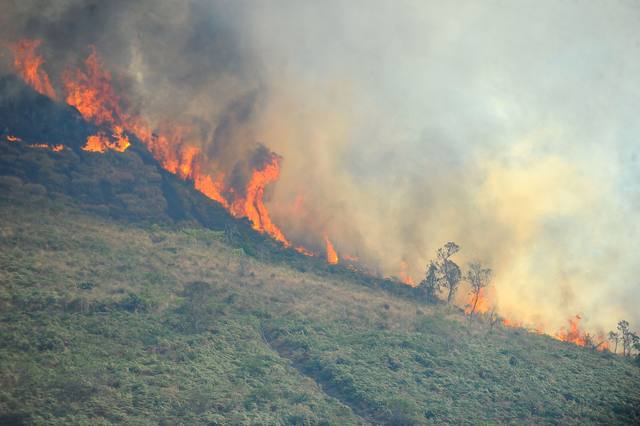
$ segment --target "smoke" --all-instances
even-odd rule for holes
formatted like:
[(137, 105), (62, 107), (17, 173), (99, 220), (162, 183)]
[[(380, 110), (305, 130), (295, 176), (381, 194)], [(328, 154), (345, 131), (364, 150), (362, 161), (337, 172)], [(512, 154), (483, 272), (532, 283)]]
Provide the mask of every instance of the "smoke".
[[(206, 1), (20, 1), (10, 2), (0, 20), (3, 45), (24, 37), (45, 39), (41, 49), (55, 87), (68, 64), (80, 64), (94, 44), (127, 101), (157, 127), (172, 121), (189, 126), (188, 143), (200, 147), (209, 159), (209, 167), (241, 182), (265, 155), (264, 146), (282, 156), (280, 180), (268, 192), (271, 217), (293, 243), (320, 251), (327, 233), (340, 255), (350, 255), (384, 275), (398, 275), (403, 261), (417, 281), (438, 247), (451, 239), (462, 246), (459, 263), (478, 258), (494, 269), (495, 302), (503, 315), (553, 332), (574, 314), (582, 314), (586, 328), (608, 331), (622, 317), (640, 323), (638, 276), (640, 185), (638, 134), (640, 56), (639, 7), (634, 2), (582, 3), (542, 1), (437, 2), (303, 1), (247, 2)], [(10, 54), (0, 57), (8, 71)]]

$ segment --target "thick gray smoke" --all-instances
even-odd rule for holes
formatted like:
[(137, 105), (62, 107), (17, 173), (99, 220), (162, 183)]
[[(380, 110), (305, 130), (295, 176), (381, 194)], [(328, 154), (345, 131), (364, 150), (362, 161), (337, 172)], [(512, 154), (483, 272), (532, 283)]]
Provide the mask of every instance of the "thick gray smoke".
[(474, 1), (437, 2), (417, 1), (298, 1), (244, 2), (208, 1), (15, 1), (7, 3), (0, 24), (0, 35), (5, 43), (24, 37), (45, 39), (41, 49), (54, 80), (69, 64), (82, 61), (94, 44), (135, 107), (154, 122), (177, 120), (198, 129), (191, 141), (220, 162), (251, 157), (261, 143), (283, 157), (281, 178), (271, 192), (268, 204), (274, 220), (294, 242), (318, 248), (326, 231), (341, 255), (352, 255), (386, 275), (398, 275), (403, 261), (417, 281), (438, 246), (452, 239), (463, 247), (459, 260), (481, 259), (495, 269), (494, 299), (503, 315), (553, 331), (574, 314), (583, 314), (586, 328), (608, 330), (622, 317), (640, 324), (639, 262), (640, 192), (640, 121), (635, 118), (640, 108), (640, 8), (636, 2)]

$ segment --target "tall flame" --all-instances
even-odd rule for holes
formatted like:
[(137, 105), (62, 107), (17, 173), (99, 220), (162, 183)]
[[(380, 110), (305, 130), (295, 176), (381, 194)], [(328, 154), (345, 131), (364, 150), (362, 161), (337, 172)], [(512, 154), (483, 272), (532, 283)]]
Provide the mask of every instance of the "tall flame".
[[(290, 243), (282, 232), (273, 222), (264, 201), (265, 187), (279, 178), (281, 157), (270, 152), (268, 158), (261, 166), (254, 169), (245, 188), (231, 188), (223, 172), (211, 172), (206, 158), (198, 147), (189, 144), (188, 140), (192, 137), (192, 131), (188, 126), (166, 125), (159, 129), (152, 128), (144, 118), (124, 111), (122, 99), (112, 87), (112, 75), (102, 64), (95, 48), (91, 46), (91, 52), (84, 62), (83, 67), (65, 72), (61, 78), (66, 102), (77, 109), (84, 118), (97, 124), (111, 128), (111, 135), (100, 132), (88, 138), (82, 150), (102, 153), (108, 150), (125, 151), (130, 145), (127, 134), (134, 135), (144, 144), (155, 159), (168, 171), (184, 179), (192, 179), (194, 187), (206, 196), (220, 203), (236, 217), (247, 217), (256, 230), (267, 234), (288, 247)], [(55, 100), (57, 96), (48, 75), (42, 68), (44, 60), (36, 51), (43, 41), (38, 39), (24, 39), (10, 46), (14, 56), (14, 66), (18, 75), (36, 91)], [(578, 328), (581, 317), (577, 316), (569, 320), (569, 328), (555, 333), (554, 338), (585, 346), (589, 337)], [(481, 291), (477, 298), (476, 312), (483, 313), (489, 311), (493, 305), (485, 292)], [(326, 261), (331, 264), (338, 264), (339, 256), (325, 232)], [(407, 273), (408, 265), (402, 261), (399, 276), (404, 283), (414, 285), (414, 279)], [(31, 144), (27, 146), (35, 148), (45, 148), (60, 152), (64, 148), (60, 145)], [(318, 255), (302, 246), (296, 246), (296, 251), (311, 256)], [(504, 319), (503, 324), (509, 327), (521, 327), (523, 324)], [(20, 138), (10, 135), (5, 138), (9, 142), (19, 142)], [(303, 197), (296, 198), (295, 208), (301, 208)], [(599, 348), (607, 347), (605, 342)]]
[(324, 237), (326, 246), (326, 259), (329, 264), (336, 264), (339, 262), (339, 258), (337, 253), (332, 243), (329, 239), (327, 234), (325, 233)]
[(586, 346), (586, 340), (584, 334), (581, 332), (580, 327), (581, 316), (577, 315), (569, 319), (569, 328), (558, 331), (554, 337), (560, 340), (573, 343), (579, 346)]
[(86, 72), (78, 68), (74, 72), (68, 71), (63, 74), (63, 85), (66, 92), (66, 102), (70, 105), (75, 107), (85, 119), (94, 121), (97, 125), (106, 124), (112, 124), (122, 120), (123, 115), (119, 104), (120, 100), (111, 86), (111, 74), (102, 68), (96, 50), (92, 46), (91, 53), (85, 61)]
[(408, 272), (408, 266), (407, 262), (403, 261), (401, 261), (399, 275), (402, 282), (407, 285), (414, 286), (415, 286), (415, 282)]
[(113, 141), (107, 136), (104, 133), (100, 132), (94, 135), (88, 137), (85, 146), (81, 149), (88, 151), (102, 153), (106, 152), (108, 150), (114, 150), (120, 152), (124, 152), (130, 145), (128, 137), (123, 133), (123, 129), (119, 126), (114, 126)]
[(42, 39), (24, 39), (10, 46), (14, 56), (14, 67), (23, 80), (41, 94), (45, 95), (53, 99), (57, 97), (48, 75), (41, 67), (45, 60), (36, 52), (37, 48), (41, 45)]
[(237, 216), (247, 216), (252, 223), (253, 228), (259, 231), (267, 233), (277, 240), (281, 242), (286, 246), (291, 245), (281, 231), (272, 221), (268, 211), (263, 201), (264, 192), (265, 188), (268, 184), (277, 180), (280, 172), (279, 163), (281, 158), (275, 154), (271, 153), (268, 161), (262, 168), (254, 170), (251, 178), (246, 188), (244, 197), (236, 200), (231, 206), (231, 212)]
[[(99, 125), (112, 126), (112, 139), (103, 133), (94, 134), (88, 138), (82, 150), (103, 153), (110, 149), (121, 152), (127, 149), (130, 144), (125, 132), (135, 135), (149, 150), (154, 157), (168, 171), (177, 175), (181, 178), (193, 180), (194, 187), (208, 197), (222, 204), (236, 217), (247, 217), (251, 222), (254, 229), (268, 234), (286, 246), (291, 245), (282, 232), (273, 222), (263, 200), (266, 186), (279, 178), (280, 157), (272, 153), (267, 163), (260, 168), (254, 170), (245, 190), (226, 187), (223, 173), (213, 176), (202, 171), (206, 168), (202, 161), (200, 149), (185, 142), (192, 132), (185, 126), (168, 126), (160, 131), (153, 131), (146, 121), (141, 117), (128, 114), (122, 107), (122, 100), (113, 88), (111, 73), (103, 67), (95, 47), (91, 47), (91, 51), (84, 63), (83, 69), (68, 70), (63, 76), (63, 85), (66, 94), (65, 99), (68, 104), (75, 107), (85, 119), (90, 120)], [(29, 74), (21, 74), (26, 82), (35, 87), (42, 79), (31, 78)], [(31, 55), (41, 41), (34, 44), (26, 40), (17, 44), (31, 47)], [(224, 194), (245, 194), (229, 200)], [(16, 59), (16, 69), (21, 70), (18, 65), (25, 61)], [(46, 93), (55, 99), (55, 94), (52, 90)], [(43, 62), (40, 58), (36, 68)]]
[[(469, 315), (472, 311), (475, 313), (485, 313), (491, 311), (491, 304), (485, 288), (481, 288), (477, 295), (473, 293), (469, 294), (465, 308), (465, 314)], [(508, 319), (503, 321), (507, 321), (504, 325), (508, 325), (508, 321)]]

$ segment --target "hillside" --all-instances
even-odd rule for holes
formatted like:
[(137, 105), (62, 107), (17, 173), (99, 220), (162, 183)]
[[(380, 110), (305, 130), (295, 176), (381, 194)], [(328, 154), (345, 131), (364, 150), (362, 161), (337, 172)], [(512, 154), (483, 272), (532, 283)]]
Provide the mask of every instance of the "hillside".
[(224, 232), (209, 230), (197, 224), (152, 224), (118, 220), (86, 211), (67, 198), (52, 198), (40, 189), (24, 184), (18, 192), (15, 177), (11, 189), (1, 191), (0, 306), (0, 414), (1, 424), (365, 424), (372, 423), (403, 424), (444, 423), (458, 424), (525, 423), (580, 424), (631, 424), (640, 422), (640, 369), (618, 356), (590, 351), (543, 336), (499, 326), (489, 334), (486, 323), (479, 321), (468, 327), (459, 311), (428, 305), (367, 286), (337, 272), (306, 271), (252, 257), (226, 241)]
[[(51, 101), (13, 79), (0, 80), (0, 218), (0, 366), (0, 424), (399, 424), (588, 423), (627, 424), (640, 422), (640, 368), (613, 354), (595, 352), (522, 330), (498, 325), (490, 331), (485, 317), (469, 324), (459, 309), (425, 304), (417, 290), (389, 279), (381, 279), (287, 249), (254, 230), (246, 219), (233, 218), (224, 208), (193, 189), (192, 184), (165, 171), (134, 138), (126, 152), (92, 153), (80, 149), (96, 127), (82, 120), (75, 109)], [(65, 147), (58, 152), (49, 148), (59, 143)]]

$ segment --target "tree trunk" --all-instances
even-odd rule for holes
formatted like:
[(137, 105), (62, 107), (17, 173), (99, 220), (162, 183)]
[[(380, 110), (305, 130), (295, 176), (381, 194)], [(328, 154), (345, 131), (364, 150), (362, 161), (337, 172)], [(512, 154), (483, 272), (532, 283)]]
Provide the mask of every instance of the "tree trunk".
[(473, 305), (470, 314), (471, 318), (474, 315), (477, 305), (479, 297), (479, 291), (475, 293), (475, 295)]

